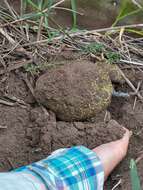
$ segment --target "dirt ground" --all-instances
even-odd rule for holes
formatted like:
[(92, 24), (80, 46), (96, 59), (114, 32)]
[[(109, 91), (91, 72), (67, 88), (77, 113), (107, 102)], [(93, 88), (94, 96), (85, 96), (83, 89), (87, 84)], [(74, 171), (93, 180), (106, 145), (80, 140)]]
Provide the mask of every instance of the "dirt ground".
[[(52, 66), (51, 62), (56, 60), (60, 62), (64, 59), (68, 61), (82, 58), (81, 56), (78, 45), (83, 44), (83, 45), (94, 42), (104, 44), (108, 49), (116, 52), (121, 51), (124, 58), (127, 51), (135, 60), (143, 61), (142, 43), (143, 45), (142, 37), (139, 41), (131, 38), (127, 35), (122, 37), (128, 42), (119, 44), (118, 35), (111, 39), (106, 36), (102, 36), (94, 34), (77, 36), (72, 42), (71, 38), (47, 43), (47, 37), (44, 30), (41, 39), (46, 40), (46, 43), (30, 43), (36, 40), (37, 36), (31, 29), (28, 37), (25, 31), (21, 32), (21, 26), (18, 30), (19, 25), (13, 25), (10, 27), (6, 26), (4, 32), (10, 36), (15, 40), (15, 44), (11, 44), (5, 35), (0, 35), (0, 172), (7, 171), (26, 165), (44, 158), (53, 151), (59, 148), (77, 145), (84, 145), (91, 149), (101, 144), (106, 143), (120, 138), (124, 133), (121, 129), (121, 125), (126, 127), (133, 132), (127, 156), (113, 172), (105, 184), (104, 190), (131, 190), (129, 165), (132, 158), (136, 160), (141, 183), (143, 188), (143, 149), (142, 145), (143, 141), (143, 104), (134, 94), (127, 98), (120, 97), (112, 97), (111, 103), (107, 110), (103, 110), (93, 118), (80, 122), (70, 122), (60, 121), (52, 111), (40, 105), (35, 96), (34, 91), (37, 81), (41, 75), (45, 73), (48, 68)], [(140, 83), (139, 90), (143, 97), (143, 67), (133, 67), (129, 66), (125, 67), (120, 64), (126, 76), (136, 88)], [(127, 83), (121, 84), (117, 83), (114, 84), (114, 89), (117, 91), (132, 93), (132, 90)], [(111, 25), (113, 18), (107, 17), (109, 11), (107, 11), (107, 15), (105, 15), (104, 22), (100, 21), (97, 26), (97, 28)], [(99, 59), (103, 56), (102, 52), (88, 52), (87, 58), (92, 54), (92, 59)], [(93, 20), (87, 19), (87, 24), (82, 17), (83, 26), (92, 27), (96, 16), (93, 13)], [(89, 16), (91, 16), (91, 12), (89, 8)], [(18, 2), (20, 1), (14, 0), (11, 2)], [(63, 19), (68, 18), (64, 16)], [(18, 43), (21, 45), (17, 47)], [(29, 64), (25, 63), (29, 61)]]
[[(15, 103), (12, 105), (8, 105), (0, 104), (0, 161), (1, 165), (0, 167), (0, 171), (5, 171), (33, 162), (42, 158), (48, 155), (53, 151), (59, 148), (65, 147), (69, 147), (73, 145), (84, 145), (93, 148), (103, 143), (109, 142), (113, 140), (117, 139), (121, 137), (123, 133), (120, 127), (116, 122), (111, 120), (109, 112), (105, 123), (104, 121), (105, 111), (99, 113), (97, 117), (92, 119), (95, 121), (75, 122), (66, 122), (57, 120), (55, 115), (52, 111), (48, 110), (42, 106), (39, 106), (31, 96), (30, 92), (27, 87), (23, 80), (19, 78), (15, 72), (8, 75), (6, 80), (3, 85), (3, 76), (1, 79), (1, 96), (7, 97), (6, 101), (11, 99), (16, 96), (18, 102), (10, 101)], [(7, 94), (6, 96), (4, 96), (6, 90)], [(18, 100), (22, 100), (19, 104)]]
[[(105, 186), (105, 190), (112, 189), (121, 179), (121, 184), (116, 189), (123, 190), (121, 189), (131, 190), (129, 171), (129, 163), (131, 158), (135, 159), (140, 158), (143, 152), (142, 144), (143, 140), (143, 104), (137, 99), (136, 103), (134, 106), (135, 96), (126, 99), (124, 98), (112, 98), (112, 102), (108, 109), (108, 112), (104, 111), (100, 113), (89, 121), (81, 122), (70, 122), (59, 121), (56, 117), (54, 113), (39, 105), (32, 94), (22, 76), (25, 74), (25, 70), (19, 69), (0, 76), (0, 96), (3, 97), (4, 102), (0, 104), (0, 171), (7, 171), (18, 167), (41, 159), (48, 155), (55, 150), (62, 147), (68, 147), (74, 145), (84, 145), (90, 148), (115, 140), (121, 137), (123, 134), (119, 124), (123, 125), (134, 132), (131, 141), (127, 157), (116, 169), (111, 175)], [(142, 73), (138, 79), (137, 77), (137, 73), (130, 70), (126, 72), (131, 75), (132, 84), (136, 85), (139, 81), (143, 80)], [(143, 160), (141, 159), (137, 163), (142, 185), (143, 183)], [(123, 85), (115, 84), (114, 88), (122, 91), (131, 92), (131, 89), (125, 84)], [(29, 80), (34, 87), (37, 78), (29, 77)], [(143, 92), (143, 83), (140, 87), (141, 92)], [(107, 116), (105, 121), (105, 112)], [(5, 105), (7, 101), (9, 105)], [(116, 121), (120, 123), (116, 123)]]

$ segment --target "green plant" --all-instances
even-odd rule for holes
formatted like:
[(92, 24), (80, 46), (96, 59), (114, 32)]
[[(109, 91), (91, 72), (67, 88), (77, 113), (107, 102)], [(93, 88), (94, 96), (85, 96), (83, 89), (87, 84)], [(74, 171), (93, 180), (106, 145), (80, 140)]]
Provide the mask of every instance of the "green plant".
[(130, 174), (131, 178), (132, 190), (141, 190), (140, 180), (139, 177), (136, 164), (134, 160), (132, 159), (131, 158), (130, 165)]
[(39, 66), (36, 66), (32, 64), (31, 64), (27, 66), (24, 66), (25, 71), (31, 73), (29, 74), (36, 75), (38, 72), (39, 74)]
[(104, 45), (100, 43), (92, 42), (94, 43), (91, 43), (82, 48), (84, 52), (89, 53), (94, 53), (92, 54), (97, 53), (101, 53), (104, 49)]
[(121, 57), (119, 56), (121, 55), (115, 52), (107, 51), (105, 54), (107, 59), (109, 63), (114, 63), (119, 61)]
[[(49, 1), (41, 0), (21, 0), (21, 7), (24, 7), (24, 9), (21, 9), (21, 14), (19, 15), (21, 15), (19, 19), (23, 19), (23, 20), (27, 19), (31, 19), (37, 22), (38, 23), (38, 27), (37, 30), (41, 30), (40, 29), (42, 26), (47, 32), (49, 37), (51, 37), (53, 33), (52, 32), (49, 27), (49, 17), (51, 10), (51, 8), (54, 2), (54, 0), (47, 0)], [(27, 6), (28, 8), (29, 6), (31, 11), (30, 13), (26, 13)]]
[(39, 73), (42, 73), (40, 72), (47, 70), (48, 69), (55, 68), (53, 67), (57, 68), (56, 67), (61, 65), (61, 66), (65, 64), (65, 62), (61, 62), (63, 61), (59, 62), (53, 64), (53, 62), (48, 63), (50, 62), (41, 63), (37, 65), (32, 64), (28, 64), (28, 65), (22, 67), (24, 68), (26, 72), (28, 72), (33, 75), (39, 75)]
[(133, 2), (135, 1), (129, 0), (121, 0), (121, 3), (119, 12), (118, 17), (117, 15), (115, 22), (111, 25), (114, 26), (121, 20), (122, 20), (128, 16), (134, 15), (141, 12), (142, 10), (143, 12), (143, 7), (140, 5), (136, 6), (138, 5)]
[[(15, 13), (15, 12), (7, 2), (7, 4), (9, 7), (9, 9), (2, 7), (0, 7), (0, 14), (1, 20), (8, 21), (13, 21), (17, 23), (18, 19), (20, 21), (28, 21), (26, 22), (18, 22), (20, 27), (22, 28), (26, 28), (31, 29), (35, 32), (37, 32), (37, 41), (40, 39), (41, 31), (43, 35), (44, 34), (48, 41), (50, 41), (52, 37), (55, 37), (62, 33), (68, 36), (69, 30), (67, 31), (62, 27), (54, 20), (52, 16), (53, 12), (56, 8), (61, 9), (65, 11), (70, 11), (73, 18), (73, 22), (72, 31), (77, 31), (77, 19), (76, 4), (76, 0), (70, 0), (71, 4), (71, 9), (62, 7), (61, 3), (65, 1), (57, 0), (20, 0), (20, 14)], [(51, 28), (51, 24), (52, 22), (52, 26)]]
[(120, 58), (120, 54), (112, 51), (109, 51), (109, 50), (105, 48), (104, 44), (100, 43), (92, 42), (94, 43), (91, 43), (85, 46), (86, 47), (81, 47), (81, 50), (86, 53), (89, 54), (87, 53), (98, 54), (104, 53), (106, 60), (107, 58), (108, 63), (114, 63), (119, 61), (121, 57)]
[[(56, 9), (55, 8), (56, 3), (55, 0), (21, 0), (22, 7), (24, 7), (24, 10), (21, 11), (22, 13), (20, 17), (20, 19), (24, 19), (23, 20), (27, 19), (31, 19), (39, 23), (40, 26), (42, 23), (42, 27), (47, 30), (49, 36), (52, 37), (52, 35), (54, 35), (60, 32), (61, 31), (61, 27), (57, 24), (56, 25), (56, 20), (53, 20), (51, 16), (52, 14), (52, 10)], [(70, 0), (71, 2), (71, 9), (63, 9), (66, 11), (70, 11), (72, 12), (73, 20), (73, 29), (76, 29), (77, 27), (77, 19), (76, 4), (76, 0)], [(54, 29), (49, 26), (49, 20), (55, 24), (58, 29)], [(30, 11), (31, 10), (34, 10), (29, 13), (26, 13), (25, 11), (27, 7), (31, 7)], [(59, 3), (60, 5), (60, 0)]]
[(71, 5), (73, 12), (73, 29), (76, 29), (77, 27), (77, 19), (76, 6), (76, 0), (71, 0)]
[(25, 71), (31, 73), (33, 75), (38, 75), (39, 73), (47, 68), (47, 65), (46, 64), (42, 64), (38, 65), (30, 64), (31, 65), (24, 66)]

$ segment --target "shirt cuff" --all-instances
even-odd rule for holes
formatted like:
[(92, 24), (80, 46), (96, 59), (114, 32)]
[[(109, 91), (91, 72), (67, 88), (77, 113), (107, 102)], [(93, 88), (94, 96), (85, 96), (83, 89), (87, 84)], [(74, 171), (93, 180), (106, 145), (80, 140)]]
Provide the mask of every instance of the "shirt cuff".
[(96, 153), (89, 149), (83, 146), (78, 146), (64, 149), (60, 149), (51, 154), (51, 156), (50, 156), (45, 159), (30, 166), (31, 169), (35, 172), (41, 177), (48, 187), (53, 187), (50, 189), (65, 190), (74, 190), (72, 189), (81, 190), (101, 190), (103, 189), (104, 181), (104, 172), (102, 164), (99, 158)]

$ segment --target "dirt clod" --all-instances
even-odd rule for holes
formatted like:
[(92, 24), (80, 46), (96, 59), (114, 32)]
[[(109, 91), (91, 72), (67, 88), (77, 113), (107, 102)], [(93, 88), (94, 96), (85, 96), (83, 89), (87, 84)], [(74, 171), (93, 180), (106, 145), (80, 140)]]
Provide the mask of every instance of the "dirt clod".
[(108, 75), (108, 72), (106, 68), (103, 63), (98, 63), (94, 64), (86, 60), (79, 61), (75, 61), (69, 64), (68, 63), (63, 66), (51, 69), (45, 74), (40, 77), (37, 82), (35, 91), (37, 99), (44, 105), (49, 109), (53, 111), (60, 120), (69, 121), (73, 121), (84, 120), (92, 117), (96, 115), (100, 111), (106, 109), (110, 102), (112, 91), (112, 85)]

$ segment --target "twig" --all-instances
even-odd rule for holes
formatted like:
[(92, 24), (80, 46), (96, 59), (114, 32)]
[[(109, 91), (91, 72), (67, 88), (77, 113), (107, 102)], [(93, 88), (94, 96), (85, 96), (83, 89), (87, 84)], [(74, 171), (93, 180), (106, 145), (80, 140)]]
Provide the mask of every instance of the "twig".
[(23, 105), (27, 105), (24, 101), (14, 96), (11, 96), (7, 94), (6, 95), (5, 93), (4, 98), (6, 98), (13, 101)]
[(0, 99), (0, 104), (1, 104), (9, 106), (14, 106), (15, 103), (10, 102)]
[(100, 32), (104, 32), (111, 31), (120, 30), (122, 28), (135, 28), (140, 27), (138, 28), (143, 27), (143, 24), (133, 24), (131, 25), (125, 25), (121, 26), (111, 27), (99, 29), (83, 31), (71, 34), (72, 38), (74, 36), (80, 35), (84, 34), (82, 35), (88, 34), (92, 34)]
[(4, 0), (4, 2), (6, 5), (8, 9), (12, 16), (16, 19), (17, 17), (9, 4), (7, 0)]
[(121, 59), (120, 61), (124, 63), (136, 65), (141, 66), (143, 66), (143, 63), (141, 63), (133, 61), (123, 60)]
[(65, 0), (62, 0), (58, 2), (51, 6), (51, 8), (53, 8), (63, 3)]
[(7, 72), (9, 72), (20, 68), (33, 62), (32, 60), (27, 60), (29, 61), (22, 61), (16, 62), (16, 64), (12, 66), (7, 67), (6, 71), (5, 68), (4, 70), (0, 70), (0, 75), (5, 74)]
[(7, 157), (7, 160), (12, 169), (17, 168), (15, 166), (9, 157)]
[(143, 157), (143, 154), (142, 154), (135, 160), (136, 162), (137, 165), (141, 159), (142, 161)]
[(135, 134), (138, 136), (143, 132), (143, 128), (140, 128), (142, 129)]
[(138, 3), (140, 2), (135, 1), (137, 0), (132, 0), (133, 3), (140, 9), (142, 9), (143, 7)]
[(12, 47), (9, 52), (5, 54), (2, 58), (5, 58), (17, 48), (21, 42), (22, 41), (19, 42)]
[(67, 8), (63, 7), (54, 7), (54, 9), (64, 10), (67, 11), (78, 14), (79, 15), (83, 16), (85, 14), (80, 12)]
[(125, 75), (121, 69), (119, 69), (119, 73), (120, 72), (122, 76), (125, 80), (127, 83), (132, 89), (136, 94), (141, 101), (142, 102), (143, 102), (143, 98), (141, 94), (138, 92), (137, 91), (137, 90), (131, 82)]
[[(136, 90), (135, 95), (138, 93), (141, 85), (141, 82), (139, 82)], [(133, 110), (135, 110), (136, 105), (137, 101), (137, 97), (136, 96), (134, 102), (133, 106)]]
[[(7, 32), (7, 31), (0, 27), (0, 33), (13, 45), (15, 46), (19, 43), (15, 41)], [(18, 52), (23, 53), (26, 55), (28, 56), (26, 57), (32, 58), (31, 54), (25, 50), (21, 45), (20, 47), (16, 49)]]
[(1, 28), (0, 27), (0, 32), (12, 45), (17, 44), (14, 39), (10, 36), (8, 34), (6, 31), (7, 30), (5, 30)]
[(133, 110), (135, 110), (136, 105), (137, 101), (137, 97), (136, 96), (134, 102), (133, 106)]
[[(72, 37), (83, 35), (93, 34), (97, 33), (95, 34), (102, 32), (110, 31), (114, 30), (116, 30), (114, 31), (119, 30), (124, 27), (125, 28), (130, 28), (143, 27), (143, 24), (135, 24), (131, 25), (128, 25), (113, 27), (99, 29), (93, 30), (89, 30), (73, 33), (70, 34), (69, 32), (69, 36)], [(42, 43), (46, 43), (49, 42), (49, 41), (48, 39), (44, 39), (44, 40), (37, 41), (29, 43), (23, 45), (23, 47), (26, 46), (30, 45), (28, 44), (33, 45)], [(63, 38), (65, 36), (63, 35), (56, 37), (50, 40), (51, 41), (50, 42), (55, 40), (59, 40)]]
[[(66, 0), (60, 0), (60, 1), (55, 3), (55, 4), (50, 7), (50, 9), (52, 9), (61, 4)], [(47, 13), (45, 12), (49, 11), (49, 7), (47, 8), (42, 11), (39, 9), (37, 10), (40, 11), (42, 13)]]
[(7, 129), (7, 126), (1, 125), (0, 124), (0, 129)]
[(29, 89), (32, 95), (36, 101), (38, 103), (39, 103), (35, 95), (34, 90), (30, 82), (27, 77), (28, 76), (24, 76), (23, 74), (22, 78), (25, 83)]
[(0, 54), (0, 63), (4, 66), (2, 67), (6, 68), (6, 65), (4, 60), (3, 57), (2, 58)]
[(122, 183), (122, 179), (120, 179), (116, 185), (111, 189), (114, 190)]
[(104, 120), (103, 119), (104, 123), (109, 122), (107, 121), (111, 120), (111, 116), (109, 111), (108, 113), (107, 109), (105, 113)]
[(38, 27), (37, 40), (38, 42), (41, 38), (41, 35), (42, 27), (44, 19), (44, 16), (42, 16), (40, 20), (39, 27)]

